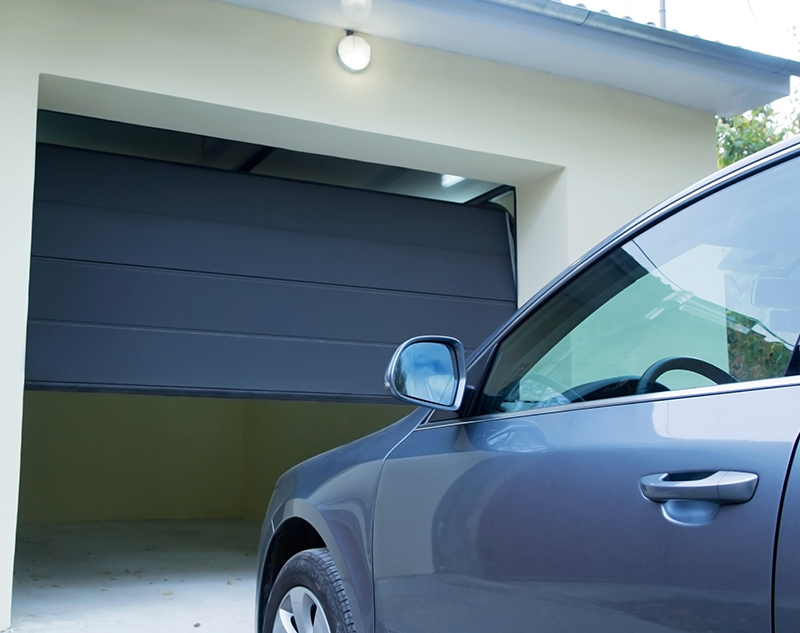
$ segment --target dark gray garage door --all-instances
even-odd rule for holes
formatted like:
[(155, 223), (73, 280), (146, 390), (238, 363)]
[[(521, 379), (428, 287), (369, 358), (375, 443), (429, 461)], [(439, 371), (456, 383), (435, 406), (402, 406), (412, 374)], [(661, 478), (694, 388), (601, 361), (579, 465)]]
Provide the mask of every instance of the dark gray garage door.
[(28, 388), (95, 390), (368, 401), (385, 399), (381, 375), (396, 344), (413, 335), (447, 333), (458, 337), (471, 349), (515, 310), (515, 296), (505, 218), (502, 211), (181, 165), (40, 144), (37, 156), (26, 375)]

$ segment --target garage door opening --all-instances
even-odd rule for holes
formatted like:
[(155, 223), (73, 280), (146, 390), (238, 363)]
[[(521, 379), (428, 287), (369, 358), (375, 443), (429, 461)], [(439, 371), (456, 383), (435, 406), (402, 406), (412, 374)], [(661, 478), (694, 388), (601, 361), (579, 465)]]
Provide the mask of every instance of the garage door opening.
[[(23, 436), (19, 539), (13, 625), (22, 633), (33, 630), (55, 611), (59, 630), (89, 614), (113, 619), (121, 603), (103, 601), (110, 595), (132, 606), (131, 621), (142, 615), (143, 595), (151, 596), (154, 616), (171, 606), (208, 607), (198, 588), (174, 570), (185, 569), (194, 579), (208, 580), (251, 627), (253, 591), (247, 565), (253, 565), (259, 523), (277, 474), (302, 459), (385, 426), (407, 412), (384, 394), (381, 374), (396, 344), (421, 333), (449, 333), (473, 348), (515, 309), (513, 217), (500, 203), (513, 208), (513, 191), (490, 182), (460, 181), (444, 186), (443, 175), (296, 154), (290, 151), (43, 112), (39, 122)], [(69, 592), (83, 587), (84, 600)]]
[(198, 623), (207, 631), (252, 631), (255, 585), (255, 556), (260, 524), (275, 478), (286, 468), (314, 454), (376, 430), (402, 416), (407, 409), (400, 406), (42, 391), (27, 391), (25, 398), (18, 540), (14, 587), (13, 622), (16, 631), (165, 631), (188, 630)]

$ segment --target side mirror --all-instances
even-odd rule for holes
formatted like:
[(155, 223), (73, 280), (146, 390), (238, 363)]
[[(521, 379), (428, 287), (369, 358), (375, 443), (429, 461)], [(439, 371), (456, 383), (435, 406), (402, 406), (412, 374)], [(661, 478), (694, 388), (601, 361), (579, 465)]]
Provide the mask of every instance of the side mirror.
[(402, 344), (395, 352), (389, 364), (385, 377), (386, 388), (392, 395), (408, 403), (444, 410), (456, 410), (461, 406), (466, 384), (466, 367), (463, 345), (455, 338), (439, 336), (414, 337)]

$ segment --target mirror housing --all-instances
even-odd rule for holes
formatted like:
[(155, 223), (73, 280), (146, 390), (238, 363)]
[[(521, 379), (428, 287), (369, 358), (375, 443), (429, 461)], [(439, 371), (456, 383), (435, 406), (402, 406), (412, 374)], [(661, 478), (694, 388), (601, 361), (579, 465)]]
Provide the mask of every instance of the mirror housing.
[(422, 336), (410, 339), (398, 347), (390, 362), (385, 375), (385, 384), (388, 391), (397, 398), (407, 403), (436, 409), (452, 411), (459, 409), (462, 402), (466, 385), (466, 365), (463, 345), (455, 338), (440, 336)]

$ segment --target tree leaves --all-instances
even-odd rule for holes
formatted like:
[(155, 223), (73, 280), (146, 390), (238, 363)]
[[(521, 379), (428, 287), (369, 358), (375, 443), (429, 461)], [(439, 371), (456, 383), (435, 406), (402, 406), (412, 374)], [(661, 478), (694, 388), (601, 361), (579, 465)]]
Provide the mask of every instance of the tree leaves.
[(797, 103), (791, 118), (782, 120), (771, 103), (737, 116), (731, 117), (717, 117), (717, 127), (718, 167), (724, 167), (800, 132), (800, 114), (797, 110)]

